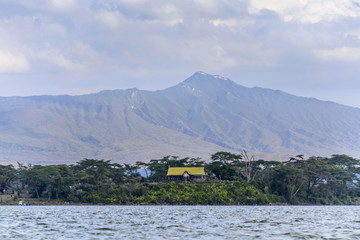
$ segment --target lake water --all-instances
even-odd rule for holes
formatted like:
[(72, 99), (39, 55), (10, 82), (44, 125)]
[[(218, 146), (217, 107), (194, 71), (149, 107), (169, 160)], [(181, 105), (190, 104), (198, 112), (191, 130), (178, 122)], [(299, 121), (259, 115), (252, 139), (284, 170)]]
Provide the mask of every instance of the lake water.
[(360, 239), (360, 207), (354, 206), (0, 206), (0, 240), (13, 239), (44, 239), (48, 240), (53, 239), (59, 240), (64, 239), (265, 239)]

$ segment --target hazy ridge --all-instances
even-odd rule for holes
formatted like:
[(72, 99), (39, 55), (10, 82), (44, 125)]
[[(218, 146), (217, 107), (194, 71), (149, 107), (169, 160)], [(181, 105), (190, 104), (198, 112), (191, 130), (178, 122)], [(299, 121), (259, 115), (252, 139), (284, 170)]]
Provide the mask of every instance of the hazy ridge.
[(6, 162), (56, 163), (77, 161), (86, 158), (110, 159), (116, 162), (133, 162), (138, 160), (145, 161), (167, 155), (175, 155), (205, 158), (219, 150), (233, 151), (246, 149), (251, 152), (282, 154), (330, 155), (336, 153), (343, 153), (360, 158), (359, 146), (360, 142), (360, 109), (310, 98), (297, 97), (280, 91), (260, 88), (246, 88), (226, 78), (198, 72), (183, 82), (173, 87), (157, 91), (144, 91), (136, 89), (103, 91), (98, 93), (79, 96), (53, 96), (7, 97), (0, 98), (0, 160)]

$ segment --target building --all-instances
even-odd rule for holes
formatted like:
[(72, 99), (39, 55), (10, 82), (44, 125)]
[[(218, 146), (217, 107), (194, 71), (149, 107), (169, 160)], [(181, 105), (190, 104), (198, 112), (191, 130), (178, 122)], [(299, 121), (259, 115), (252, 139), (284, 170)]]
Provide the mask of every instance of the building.
[(177, 180), (186, 180), (184, 181), (191, 180), (199, 181), (207, 179), (206, 178), (206, 175), (204, 169), (204, 167), (170, 167), (168, 170), (167, 175), (167, 179), (170, 180), (176, 181)]

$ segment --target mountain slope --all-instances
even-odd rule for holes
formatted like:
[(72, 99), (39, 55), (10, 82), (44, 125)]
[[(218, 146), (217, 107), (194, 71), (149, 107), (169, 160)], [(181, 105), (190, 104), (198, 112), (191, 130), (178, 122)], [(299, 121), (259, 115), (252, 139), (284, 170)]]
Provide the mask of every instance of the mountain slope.
[(245, 149), (252, 152), (286, 154), (327, 155), (337, 153), (345, 153), (355, 157), (360, 156), (359, 146), (360, 140), (359, 109), (309, 98), (298, 97), (278, 91), (268, 89), (243, 87), (226, 78), (198, 72), (183, 82), (167, 89), (153, 92), (135, 89), (104, 91), (99, 93), (79, 96), (45, 96), (0, 98), (0, 159), (7, 163), (16, 161), (38, 163), (72, 162), (87, 158), (102, 158), (120, 162), (146, 161), (168, 155), (175, 155), (207, 158), (211, 154), (220, 150), (233, 151)]

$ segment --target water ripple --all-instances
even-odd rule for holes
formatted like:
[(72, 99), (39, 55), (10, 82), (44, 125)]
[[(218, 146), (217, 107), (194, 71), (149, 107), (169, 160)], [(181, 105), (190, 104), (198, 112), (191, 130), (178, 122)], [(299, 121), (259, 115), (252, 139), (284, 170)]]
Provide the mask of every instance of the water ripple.
[(360, 212), (356, 206), (31, 206), (27, 207), (13, 206), (0, 206), (0, 239), (4, 240), (11, 239), (32, 239), (36, 240), (49, 239), (59, 240), (65, 239), (194, 239), (323, 239), (360, 239)]

